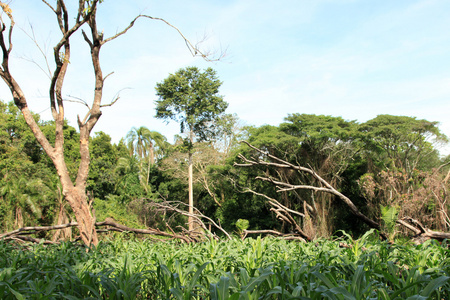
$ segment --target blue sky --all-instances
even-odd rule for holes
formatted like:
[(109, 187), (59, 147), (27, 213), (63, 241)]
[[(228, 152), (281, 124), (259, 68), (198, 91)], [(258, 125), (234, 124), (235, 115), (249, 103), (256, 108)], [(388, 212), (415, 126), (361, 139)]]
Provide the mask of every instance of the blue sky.
[[(99, 9), (99, 26), (108, 37), (125, 27), (134, 16), (140, 13), (163, 18), (179, 28), (193, 42), (201, 40), (205, 34), (208, 38), (201, 46), (205, 49), (218, 50), (227, 48), (227, 57), (219, 63), (208, 63), (199, 58), (193, 58), (176, 32), (161, 22), (141, 19), (128, 34), (104, 46), (101, 56), (104, 74), (115, 71), (106, 81), (104, 103), (108, 102), (122, 89), (119, 102), (111, 108), (105, 108), (102, 116), (94, 131), (105, 131), (116, 142), (134, 126), (144, 126), (162, 133), (170, 140), (180, 130), (177, 124), (166, 124), (154, 118), (155, 84), (180, 68), (194, 65), (202, 68), (213, 67), (223, 82), (221, 93), (229, 104), (228, 112), (237, 114), (245, 125), (280, 124), (289, 113), (325, 114), (363, 122), (382, 114), (403, 115), (440, 122), (440, 129), (450, 138), (450, 17), (450, 0), (380, 0), (376, 1), (328, 0), (242, 0), (238, 1), (200, 0), (192, 1), (104, 0)], [(43, 66), (45, 62), (30, 39), (16, 28), (13, 68), (15, 75), (28, 96), (32, 110), (41, 114), (44, 119), (50, 119), (47, 96), (49, 78), (35, 65), (23, 58), (31, 59)], [(58, 34), (51, 11), (39, 1), (12, 0), (11, 5), (18, 26), (29, 33), (31, 23), (38, 42), (50, 56), (53, 44)], [(73, 44), (71, 63), (64, 94), (88, 100), (92, 97), (93, 80), (87, 47), (79, 37)], [(67, 103), (66, 116), (72, 125), (76, 126), (76, 114), (84, 115), (83, 106)], [(0, 85), (0, 97), (4, 100), (12, 99), (5, 86)]]

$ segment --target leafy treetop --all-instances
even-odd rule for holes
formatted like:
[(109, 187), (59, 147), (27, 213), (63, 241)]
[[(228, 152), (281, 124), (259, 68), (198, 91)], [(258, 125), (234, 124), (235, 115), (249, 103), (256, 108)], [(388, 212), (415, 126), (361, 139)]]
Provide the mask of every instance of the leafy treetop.
[(166, 121), (172, 120), (180, 123), (180, 132), (183, 133), (187, 131), (195, 133), (200, 141), (215, 135), (216, 131), (215, 125), (213, 121), (226, 110), (228, 103), (223, 100), (223, 96), (219, 95), (219, 89), (222, 83), (217, 77), (216, 72), (211, 68), (207, 68), (203, 73), (196, 67), (190, 67), (178, 70), (175, 74), (171, 74), (162, 82), (157, 84), (156, 89), (159, 98), (156, 102), (156, 118), (162, 119)]

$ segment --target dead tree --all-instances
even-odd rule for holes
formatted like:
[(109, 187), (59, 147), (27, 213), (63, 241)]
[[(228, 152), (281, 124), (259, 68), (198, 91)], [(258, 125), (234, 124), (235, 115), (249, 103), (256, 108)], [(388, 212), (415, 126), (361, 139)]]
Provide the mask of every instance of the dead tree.
[(239, 157), (245, 164), (240, 164), (236, 163), (233, 165), (240, 167), (264, 166), (285, 169), (290, 169), (302, 173), (308, 174), (318, 181), (319, 186), (305, 185), (293, 185), (289, 183), (276, 180), (274, 178), (257, 176), (256, 179), (272, 183), (276, 186), (278, 192), (283, 192), (297, 190), (309, 190), (317, 192), (324, 192), (329, 193), (335, 196), (345, 204), (349, 208), (350, 212), (369, 226), (378, 230), (382, 230), (380, 224), (369, 218), (360, 212), (359, 210), (350, 199), (338, 191), (326, 181), (310, 168), (295, 165), (290, 163), (253, 146), (244, 140), (242, 143), (246, 143), (249, 147), (270, 159), (270, 161), (266, 161), (261, 159), (249, 159), (240, 154)]
[[(9, 88), (16, 105), (21, 111), (25, 120), (42, 148), (52, 161), (56, 169), (62, 188), (62, 193), (74, 212), (82, 240), (86, 245), (97, 244), (98, 239), (95, 227), (95, 213), (89, 203), (86, 192), (86, 184), (88, 176), (90, 160), (89, 147), (89, 136), (97, 122), (102, 114), (101, 108), (112, 104), (119, 99), (115, 99), (109, 104), (102, 104), (102, 100), (104, 83), (108, 75), (104, 76), (100, 63), (100, 53), (102, 46), (124, 34), (132, 27), (138, 19), (143, 18), (161, 21), (173, 28), (181, 35), (192, 54), (197, 55), (209, 61), (208, 54), (203, 53), (186, 39), (179, 29), (163, 19), (142, 15), (135, 17), (128, 26), (121, 31), (110, 37), (106, 38), (101, 30), (97, 29), (97, 11), (100, 0), (79, 0), (74, 15), (69, 11), (65, 0), (56, 0), (54, 5), (45, 0), (41, 0), (54, 14), (61, 35), (60, 39), (54, 47), (53, 52), (55, 68), (50, 77), (49, 98), (50, 106), (55, 125), (55, 143), (51, 144), (40, 128), (29, 109), (26, 95), (10, 70), (10, 59), (13, 48), (12, 40), (14, 25), (13, 11), (7, 4), (0, 2), (4, 14), (0, 16), (0, 45), (2, 53), (2, 60), (0, 68), (0, 76)], [(94, 78), (94, 86), (91, 104), (82, 101), (89, 110), (83, 118), (78, 117), (79, 138), (80, 146), (80, 161), (75, 180), (72, 180), (64, 159), (64, 104), (62, 91), (71, 57), (71, 42), (74, 34), (80, 32), (90, 49)], [(86, 32), (81, 28), (87, 28)]]
[[(277, 192), (282, 192), (298, 190), (311, 190), (315, 192), (324, 192), (329, 193), (335, 196), (345, 204), (349, 209), (351, 213), (370, 227), (379, 231), (381, 236), (386, 239), (385, 235), (381, 230), (381, 225), (375, 221), (362, 214), (350, 199), (338, 191), (325, 180), (316, 173), (312, 169), (292, 164), (253, 146), (244, 140), (243, 143), (247, 144), (251, 148), (269, 159), (269, 161), (258, 159), (248, 159), (239, 153), (239, 158), (245, 163), (241, 164), (235, 163), (234, 165), (240, 167), (245, 167), (262, 166), (286, 169), (294, 170), (298, 172), (308, 174), (314, 178), (319, 184), (319, 186), (305, 185), (294, 185), (267, 177), (258, 176), (256, 179), (272, 183), (277, 188)], [(437, 240), (450, 239), (450, 233), (435, 231), (426, 228), (417, 220), (410, 218), (404, 218), (400, 220), (397, 220), (397, 224), (405, 227), (415, 233), (413, 240), (417, 242), (422, 242), (428, 239), (435, 239)], [(268, 199), (268, 203), (272, 206), (271, 211), (275, 212), (277, 218), (292, 225), (297, 229), (299, 227), (292, 216), (294, 214), (301, 216), (301, 213), (291, 210), (282, 205), (277, 201), (265, 195), (254, 192), (256, 191), (247, 190), (257, 195), (262, 196)], [(299, 231), (300, 235), (307, 240), (312, 240), (304, 232)]]
[[(287, 235), (288, 236), (300, 236), (300, 238), (309, 241), (311, 241), (313, 238), (305, 233), (292, 215), (297, 215), (301, 217), (305, 217), (305, 214), (299, 212), (288, 208), (275, 199), (271, 198), (266, 195), (258, 193), (252, 190), (248, 189), (247, 191), (259, 196), (266, 198), (271, 206), (270, 211), (275, 212), (276, 218), (280, 220), (285, 223), (289, 224), (293, 227), (296, 234), (291, 234)], [(244, 230), (244, 238), (248, 234), (254, 234), (258, 233), (261, 234), (268, 233), (272, 233), (276, 235), (286, 237), (282, 233), (269, 230), (264, 230), (254, 231)]]
[[(102, 222), (96, 222), (95, 225), (97, 228), (104, 227), (107, 229), (96, 230), (99, 232), (106, 232), (110, 231), (125, 232), (154, 236), (162, 236), (167, 238), (176, 239), (189, 243), (199, 241), (208, 238), (220, 239), (217, 235), (211, 232), (211, 228), (208, 228), (203, 220), (205, 220), (211, 225), (219, 230), (230, 240), (233, 238), (219, 225), (210, 218), (201, 213), (198, 209), (194, 209), (194, 214), (190, 214), (186, 209), (187, 204), (177, 201), (165, 201), (160, 203), (154, 202), (149, 204), (159, 210), (172, 211), (188, 217), (192, 218), (197, 227), (192, 230), (187, 230), (181, 226), (182, 233), (177, 233), (167, 224), (166, 224), (170, 231), (168, 232), (153, 228), (141, 229), (132, 228), (118, 223), (113, 218), (108, 218)], [(78, 226), (78, 222), (74, 222), (65, 224), (49, 226), (29, 227), (20, 228), (6, 233), (0, 234), (0, 239), (25, 241), (37, 243), (42, 242), (46, 244), (53, 244), (57, 241), (49, 241), (36, 238), (29, 236), (49, 231), (58, 231)]]

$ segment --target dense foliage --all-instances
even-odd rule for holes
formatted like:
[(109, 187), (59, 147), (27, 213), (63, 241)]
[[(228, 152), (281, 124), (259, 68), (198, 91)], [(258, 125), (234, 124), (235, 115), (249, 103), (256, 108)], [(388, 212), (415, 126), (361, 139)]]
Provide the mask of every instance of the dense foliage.
[(86, 252), (84, 247), (69, 243), (49, 246), (37, 245), (24, 247), (0, 241), (0, 299), (84, 299), (88, 298), (103, 299), (448, 299), (450, 295), (450, 250), (447, 241), (441, 244), (431, 241), (419, 246), (392, 244), (378, 241), (369, 233), (357, 241), (347, 237), (332, 241), (321, 239), (314, 243), (303, 243), (272, 239), (248, 239), (217, 242), (213, 240), (195, 244), (139, 242), (117, 238), (102, 242), (92, 251)]
[[(317, 184), (314, 180), (294, 172), (268, 168), (238, 168), (233, 166), (239, 153), (265, 159), (247, 146), (239, 144), (237, 140), (246, 140), (256, 146), (293, 164), (308, 166), (352, 200), (361, 211), (378, 221), (386, 220), (385, 228), (394, 237), (399, 231), (392, 224), (398, 218), (406, 216), (415, 218), (431, 229), (446, 231), (450, 229), (448, 191), (448, 158), (440, 157), (437, 146), (447, 140), (435, 123), (414, 118), (383, 115), (362, 124), (336, 117), (299, 114), (294, 113), (286, 117), (285, 122), (278, 126), (242, 127), (236, 115), (223, 115), (208, 125), (216, 128), (216, 134), (207, 141), (197, 142), (193, 148), (195, 208), (218, 222), (229, 232), (239, 231), (235, 224), (239, 219), (249, 221), (248, 229), (275, 229), (287, 232), (294, 230), (275, 218), (265, 198), (248, 192), (249, 189), (276, 199), (287, 207), (307, 214), (306, 218), (299, 220), (303, 230), (314, 237), (328, 237), (341, 228), (357, 236), (368, 229), (351, 215), (346, 207), (331, 195), (300, 190), (278, 193), (271, 183), (254, 180), (260, 173), (293, 184)], [(99, 132), (92, 137), (90, 143), (91, 161), (87, 189), (96, 209), (97, 220), (101, 221), (108, 217), (131, 227), (157, 227), (161, 229), (186, 224), (186, 218), (155, 210), (151, 204), (163, 200), (187, 202), (188, 192), (187, 168), (188, 156), (186, 141), (181, 137), (173, 144), (169, 144), (164, 136), (157, 132), (141, 126), (132, 128), (127, 136), (117, 144), (113, 144), (107, 133)], [(61, 224), (72, 220), (72, 212), (65, 203), (54, 167), (36, 142), (19, 111), (13, 104), (0, 102), (0, 198), (0, 230), (4, 232), (24, 226)], [(79, 159), (78, 132), (66, 123), (65, 159), (72, 176), (76, 176), (76, 163)], [(39, 121), (39, 115), (34, 115), (51, 142), (54, 123)]]

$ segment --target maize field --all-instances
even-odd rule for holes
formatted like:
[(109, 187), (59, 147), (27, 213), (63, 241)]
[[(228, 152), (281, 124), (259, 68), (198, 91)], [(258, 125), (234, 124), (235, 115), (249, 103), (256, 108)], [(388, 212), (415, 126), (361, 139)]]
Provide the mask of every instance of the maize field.
[(343, 237), (333, 240), (319, 240), (308, 243), (271, 238), (222, 241), (209, 240), (201, 243), (187, 244), (174, 241), (160, 242), (143, 241), (119, 237), (101, 242), (97, 248), (87, 251), (85, 247), (74, 243), (64, 243), (57, 245), (21, 245), (0, 241), (0, 299), (206, 299), (222, 300), (227, 299), (244, 299), (248, 300), (265, 299), (450, 299), (450, 242), (429, 241), (418, 246), (407, 243), (394, 244), (378, 241), (375, 234), (367, 234), (356, 241), (344, 233)]

